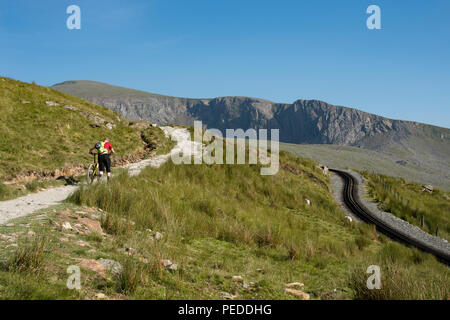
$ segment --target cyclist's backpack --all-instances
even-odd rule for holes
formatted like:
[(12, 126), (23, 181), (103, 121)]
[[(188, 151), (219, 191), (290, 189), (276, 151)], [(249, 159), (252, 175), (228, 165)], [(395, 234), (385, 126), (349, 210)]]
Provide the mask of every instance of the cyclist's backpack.
[(102, 143), (101, 142), (97, 142), (95, 146), (96, 149), (99, 150), (101, 149), (102, 145)]

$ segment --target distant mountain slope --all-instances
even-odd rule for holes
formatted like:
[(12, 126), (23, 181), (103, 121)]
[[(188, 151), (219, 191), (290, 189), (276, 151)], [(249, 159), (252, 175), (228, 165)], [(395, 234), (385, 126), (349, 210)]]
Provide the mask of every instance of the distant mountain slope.
[(192, 125), (194, 119), (200, 119), (209, 128), (216, 128), (223, 131), (228, 128), (255, 128), (280, 129), (280, 140), (287, 143), (302, 144), (327, 144), (349, 146), (380, 152), (397, 164), (409, 164), (418, 170), (431, 170), (433, 175), (440, 171), (445, 179), (450, 169), (450, 129), (413, 122), (389, 119), (350, 108), (335, 106), (316, 100), (298, 100), (291, 104), (281, 104), (261, 99), (245, 97), (222, 97), (211, 99), (191, 99), (163, 96), (90, 81), (68, 81), (52, 86), (56, 90), (77, 96), (107, 107), (122, 114), (126, 118), (132, 120), (146, 120), (160, 124), (173, 123)]
[(192, 119), (199, 119), (209, 126), (220, 129), (231, 128), (281, 128), (281, 138), (284, 142), (351, 145), (358, 145), (375, 148), (386, 143), (386, 139), (397, 141), (414, 134), (423, 135), (425, 131), (435, 139), (450, 141), (450, 130), (412, 122), (393, 120), (346, 107), (334, 106), (321, 101), (313, 100), (298, 100), (292, 104), (281, 104), (257, 98), (241, 97), (222, 97), (211, 99), (193, 99), (181, 98), (159, 95), (110, 85), (98, 82), (88, 81), (67, 81), (56, 85), (51, 88), (59, 91), (74, 95), (121, 112), (124, 117), (131, 120), (145, 120), (163, 124), (177, 122), (183, 124), (192, 125)]
[[(332, 168), (341, 169), (352, 169), (373, 172), (394, 177), (400, 177), (410, 181), (426, 184), (431, 184), (442, 189), (450, 190), (450, 166), (448, 162), (444, 163), (436, 160), (433, 156), (426, 158), (426, 161), (419, 161), (411, 156), (397, 155), (393, 152), (389, 153), (376, 151), (350, 146), (328, 145), (305, 145), (280, 143), (281, 150), (289, 152), (300, 157), (309, 158), (317, 161)], [(410, 160), (398, 160), (406, 158)]]
[(159, 124), (170, 124), (174, 123), (185, 124), (192, 124), (193, 119), (189, 114), (188, 109), (192, 106), (202, 102), (201, 100), (180, 98), (158, 95), (136, 90), (113, 86), (98, 82), (90, 81), (67, 81), (62, 83), (54, 85), (52, 88), (58, 91), (82, 98), (92, 102), (109, 108), (122, 114), (126, 119), (135, 121), (142, 120), (148, 121)]

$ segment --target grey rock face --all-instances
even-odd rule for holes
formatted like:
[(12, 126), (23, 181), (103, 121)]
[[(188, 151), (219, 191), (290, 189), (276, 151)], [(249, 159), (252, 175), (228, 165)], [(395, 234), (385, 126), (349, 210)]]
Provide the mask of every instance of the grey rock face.
[(143, 120), (161, 125), (174, 123), (188, 125), (193, 125), (193, 120), (200, 120), (209, 128), (216, 128), (225, 133), (225, 129), (280, 129), (280, 141), (299, 144), (331, 144), (356, 146), (376, 150), (388, 148), (390, 144), (399, 144), (405, 139), (412, 136), (424, 136), (444, 144), (450, 144), (450, 130), (406, 121), (392, 120), (350, 108), (335, 106), (316, 100), (298, 100), (291, 104), (281, 104), (261, 99), (245, 97), (223, 97), (211, 99), (187, 99), (158, 95), (109, 85), (90, 81), (72, 81), (54, 85), (54, 89), (86, 99), (97, 104), (102, 105), (122, 114), (126, 118), (130, 120)]

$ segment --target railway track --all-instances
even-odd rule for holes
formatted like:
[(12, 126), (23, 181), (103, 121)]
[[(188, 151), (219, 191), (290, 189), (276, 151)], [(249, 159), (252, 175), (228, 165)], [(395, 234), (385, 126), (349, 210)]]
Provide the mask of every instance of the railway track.
[(375, 225), (378, 231), (395, 240), (403, 243), (409, 246), (413, 246), (423, 251), (434, 255), (437, 259), (450, 266), (450, 253), (430, 245), (419, 239), (390, 225), (378, 217), (363, 205), (359, 202), (358, 187), (358, 182), (356, 178), (348, 172), (331, 169), (330, 171), (340, 176), (344, 181), (343, 199), (345, 204), (349, 210), (365, 222), (370, 223)]

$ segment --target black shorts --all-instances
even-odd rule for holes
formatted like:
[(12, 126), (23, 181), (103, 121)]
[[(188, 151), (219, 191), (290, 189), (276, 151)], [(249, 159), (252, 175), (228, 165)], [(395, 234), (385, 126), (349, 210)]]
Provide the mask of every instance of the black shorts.
[(106, 172), (109, 173), (111, 172), (111, 162), (110, 158), (108, 154), (98, 155), (99, 167), (99, 171), (104, 172), (106, 167)]

